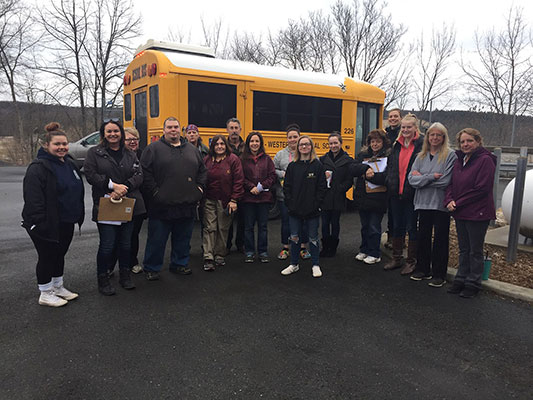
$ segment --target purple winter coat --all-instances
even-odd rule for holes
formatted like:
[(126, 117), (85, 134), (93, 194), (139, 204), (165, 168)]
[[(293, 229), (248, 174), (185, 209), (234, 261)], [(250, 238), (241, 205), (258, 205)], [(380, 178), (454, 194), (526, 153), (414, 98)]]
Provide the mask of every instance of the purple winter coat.
[[(277, 177), (272, 159), (267, 154), (263, 153), (256, 157), (241, 157), (244, 176), (244, 194), (241, 201), (245, 203), (272, 203), (274, 199), (273, 194), (269, 191), (277, 180)], [(250, 190), (254, 187), (260, 182), (265, 190), (257, 195), (250, 194)]]
[(458, 157), (454, 165), (450, 184), (447, 188), (444, 203), (445, 208), (450, 201), (454, 200), (456, 204), (456, 209), (451, 215), (456, 219), (478, 221), (484, 221), (496, 218), (493, 194), (493, 189), (496, 161), (496, 157), (489, 151), (482, 147), (478, 147), (474, 152), (468, 162), (463, 167), (463, 161), (465, 154), (459, 150), (455, 151)]

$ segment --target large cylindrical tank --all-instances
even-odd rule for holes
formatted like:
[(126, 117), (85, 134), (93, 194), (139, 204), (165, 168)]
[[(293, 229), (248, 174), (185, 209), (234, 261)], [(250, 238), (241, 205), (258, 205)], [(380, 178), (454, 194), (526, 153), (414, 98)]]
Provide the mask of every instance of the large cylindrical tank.
[[(533, 169), (526, 172), (524, 193), (520, 223), (520, 234), (529, 238), (533, 238)], [(511, 180), (505, 189), (502, 198), (502, 210), (507, 221), (510, 222), (515, 183), (516, 178)]]

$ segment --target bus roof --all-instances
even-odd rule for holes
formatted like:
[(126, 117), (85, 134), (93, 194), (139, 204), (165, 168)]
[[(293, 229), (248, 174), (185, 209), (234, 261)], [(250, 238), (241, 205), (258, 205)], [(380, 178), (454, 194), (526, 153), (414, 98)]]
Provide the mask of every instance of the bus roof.
[[(279, 80), (344, 88), (346, 78), (344, 76), (291, 69), (280, 67), (261, 65), (249, 62), (202, 57), (193, 55), (166, 51), (162, 51), (172, 64), (177, 67), (223, 73), (235, 75), (256, 77)], [(359, 83), (367, 83), (359, 81)]]
[(145, 44), (140, 46), (136, 49), (134, 54), (137, 55), (143, 51), (148, 50), (157, 50), (165, 52), (167, 51), (181, 53), (190, 54), (207, 57), (214, 58), (215, 56), (214, 50), (208, 47), (181, 43), (171, 43), (162, 41), (158, 41), (153, 39), (149, 39)]

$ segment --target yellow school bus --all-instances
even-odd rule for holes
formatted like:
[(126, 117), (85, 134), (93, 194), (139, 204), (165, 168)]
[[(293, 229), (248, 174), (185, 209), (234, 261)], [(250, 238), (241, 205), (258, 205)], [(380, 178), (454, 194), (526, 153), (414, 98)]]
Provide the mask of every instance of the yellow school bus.
[(193, 124), (197, 125), (204, 143), (208, 146), (210, 138), (217, 134), (226, 134), (226, 121), (233, 116), (241, 121), (243, 140), (250, 131), (260, 131), (264, 136), (266, 152), (272, 157), (286, 145), (285, 126), (297, 122), (303, 133), (313, 138), (318, 155), (328, 152), (327, 139), (329, 132), (338, 131), (343, 136), (343, 149), (353, 157), (359, 150), (366, 134), (371, 130), (382, 126), (385, 92), (370, 84), (339, 76), (267, 66), (232, 60), (216, 59), (210, 49), (194, 46), (151, 41), (138, 49), (124, 76), (124, 106), (123, 110), (124, 126), (135, 126), (141, 134), (141, 148), (158, 139), (163, 134), (163, 121), (170, 116), (176, 117), (182, 126)]

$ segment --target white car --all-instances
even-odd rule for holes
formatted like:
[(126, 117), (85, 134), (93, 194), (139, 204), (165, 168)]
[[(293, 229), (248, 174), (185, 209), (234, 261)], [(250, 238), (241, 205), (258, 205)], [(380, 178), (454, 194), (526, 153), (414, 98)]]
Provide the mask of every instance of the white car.
[(95, 146), (100, 143), (100, 135), (99, 131), (96, 131), (75, 142), (69, 143), (69, 153), (73, 158), (77, 166), (81, 169), (83, 166), (85, 159), (87, 153), (90, 148)]

